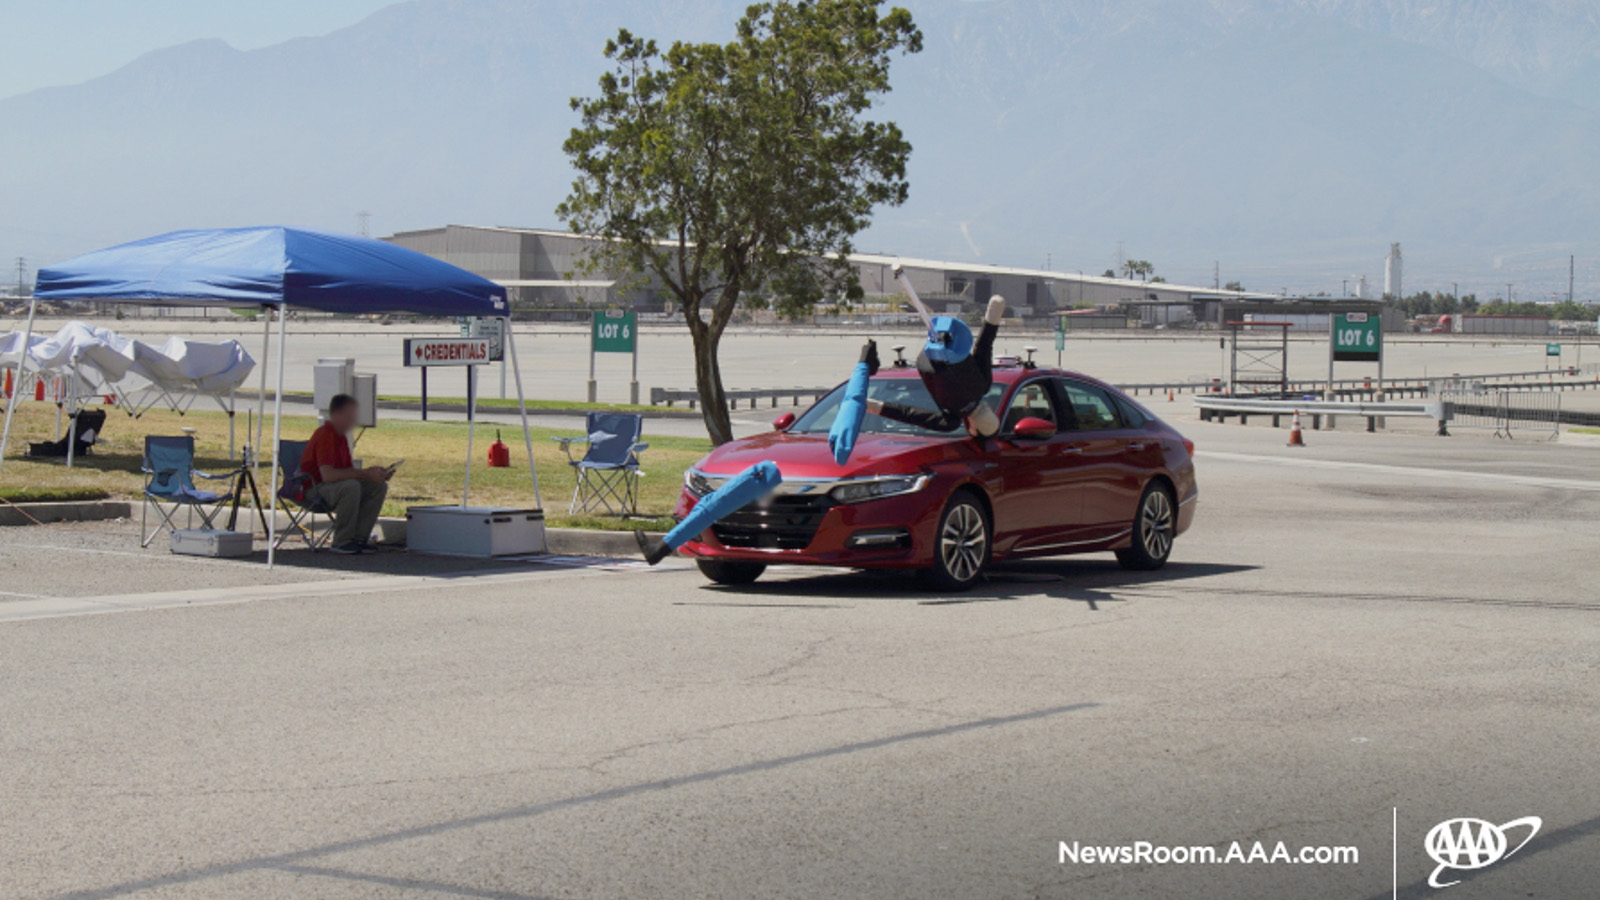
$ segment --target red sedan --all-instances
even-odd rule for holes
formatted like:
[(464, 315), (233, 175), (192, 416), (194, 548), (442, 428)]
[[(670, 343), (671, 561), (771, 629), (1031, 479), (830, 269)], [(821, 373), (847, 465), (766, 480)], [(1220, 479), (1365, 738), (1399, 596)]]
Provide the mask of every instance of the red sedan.
[[(797, 418), (788, 413), (775, 421), (776, 431), (721, 445), (688, 471), (675, 514), (681, 518), (702, 497), (754, 463), (769, 459), (780, 467), (784, 481), (778, 492), (723, 519), (683, 547), (712, 581), (723, 584), (750, 583), (772, 563), (919, 570), (933, 588), (960, 591), (978, 582), (991, 561), (1110, 550), (1127, 569), (1157, 569), (1167, 562), (1175, 537), (1190, 527), (1197, 495), (1192, 443), (1124, 393), (1085, 375), (1013, 363), (996, 365), (989, 403), (1002, 412), (1002, 433), (988, 440), (928, 431), (868, 414), (851, 459), (842, 468), (834, 462), (826, 438), (844, 392), (838, 388)], [(869, 384), (869, 397), (931, 409), (933, 404), (913, 367), (884, 368)]]

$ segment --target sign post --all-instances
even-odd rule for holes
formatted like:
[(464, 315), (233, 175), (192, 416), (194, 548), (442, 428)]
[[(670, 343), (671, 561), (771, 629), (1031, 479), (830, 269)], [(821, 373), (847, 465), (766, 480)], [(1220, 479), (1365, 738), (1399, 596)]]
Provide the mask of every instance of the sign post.
[(635, 312), (613, 308), (602, 312), (597, 310), (593, 316), (588, 393), (588, 402), (597, 403), (597, 387), (595, 363), (597, 353), (629, 353), (633, 356), (632, 379), (630, 385), (630, 402), (637, 405), (639, 397), (637, 372), (638, 368), (637, 325)]
[(475, 425), (476, 387), (475, 373), (477, 366), (488, 364), (493, 359), (491, 343), (487, 338), (416, 338), (404, 340), (404, 365), (408, 367), (421, 367), (423, 375), (423, 417), (426, 418), (426, 370), (433, 366), (467, 367), (467, 402), (468, 434), (465, 472), (461, 506), (467, 508), (470, 490), (470, 477)]
[(1057, 365), (1057, 369), (1061, 368), (1063, 363), (1062, 358), (1065, 345), (1065, 330), (1064, 326), (1065, 320), (1062, 316), (1057, 315), (1055, 333), (1054, 337), (1055, 347), (1058, 356)]

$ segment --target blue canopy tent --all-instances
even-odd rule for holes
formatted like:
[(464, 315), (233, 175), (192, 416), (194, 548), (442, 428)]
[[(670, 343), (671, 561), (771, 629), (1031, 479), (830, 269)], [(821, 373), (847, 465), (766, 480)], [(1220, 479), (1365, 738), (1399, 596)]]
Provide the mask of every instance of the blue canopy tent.
[[(277, 311), (278, 349), (273, 438), (274, 458), (281, 433), (286, 309), (290, 307), (345, 314), (399, 313), (451, 317), (472, 316), (504, 319), (536, 502), (542, 508), (524, 397), (505, 288), (445, 262), (390, 243), (357, 236), (282, 227), (257, 227), (174, 232), (90, 253), (39, 271), (22, 346), (30, 342), (38, 300), (77, 300), (155, 305), (258, 306)], [(0, 462), (4, 457), (18, 390), (10, 399), (0, 440)], [(467, 505), (472, 457), (472, 431), (470, 426), (462, 506)], [(275, 457), (271, 472), (271, 496), (277, 497), (279, 465)], [(265, 403), (267, 350), (264, 346), (260, 397)], [(273, 503), (271, 529), (277, 533), (277, 503)], [(269, 566), (274, 560), (273, 541), (269, 538)], [(270, 333), (270, 315), (264, 329), (264, 344)]]

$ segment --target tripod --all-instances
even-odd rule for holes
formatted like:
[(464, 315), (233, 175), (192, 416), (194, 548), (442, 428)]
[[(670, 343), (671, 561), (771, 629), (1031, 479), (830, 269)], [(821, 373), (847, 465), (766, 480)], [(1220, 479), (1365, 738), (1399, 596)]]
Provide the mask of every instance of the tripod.
[(229, 517), (227, 527), (229, 531), (235, 530), (243, 489), (247, 483), (253, 499), (254, 507), (262, 525), (263, 533), (269, 541), (275, 538), (269, 526), (253, 472), (251, 455), (252, 450), (247, 444), (242, 450), (240, 468), (236, 471)]

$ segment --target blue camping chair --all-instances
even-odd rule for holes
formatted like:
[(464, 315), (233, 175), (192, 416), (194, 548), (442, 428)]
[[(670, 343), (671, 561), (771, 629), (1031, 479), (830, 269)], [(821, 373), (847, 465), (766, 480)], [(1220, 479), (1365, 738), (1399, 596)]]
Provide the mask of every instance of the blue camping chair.
[[(593, 512), (625, 516), (638, 514), (638, 480), (641, 474), (637, 454), (648, 448), (648, 444), (641, 443), (643, 416), (637, 413), (589, 412), (586, 417), (586, 436), (577, 438), (554, 438), (561, 446), (574, 470), (576, 482), (568, 513)], [(577, 443), (588, 443), (582, 459), (573, 458), (571, 446)]]
[[(309, 477), (300, 471), (300, 466), (308, 441), (280, 440), (278, 446), (280, 485), (276, 501), (288, 518), (288, 523), (275, 537), (273, 546), (278, 549), (290, 537), (299, 536), (311, 551), (323, 549), (330, 543), (336, 528), (330, 508), (321, 500), (306, 496), (311, 484)], [(317, 519), (319, 515), (324, 517), (320, 527)]]
[[(148, 477), (144, 486), (141, 514), (141, 547), (147, 547), (162, 530), (178, 530), (173, 518), (180, 507), (188, 510), (188, 526), (192, 528), (194, 516), (198, 514), (205, 529), (213, 529), (215, 518), (232, 499), (232, 492), (221, 493), (199, 490), (195, 487), (194, 476), (209, 480), (226, 480), (235, 477), (236, 471), (212, 476), (194, 469), (194, 440), (191, 435), (180, 436), (149, 436), (145, 438), (143, 461), (141, 471)], [(148, 512), (153, 506), (163, 520), (147, 533)]]

